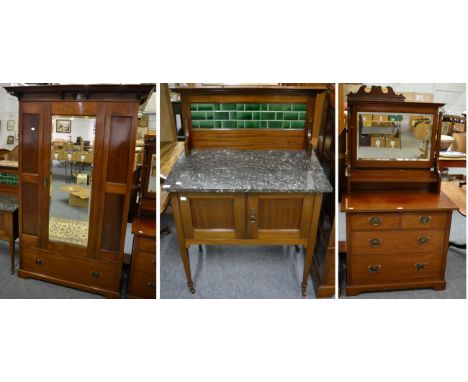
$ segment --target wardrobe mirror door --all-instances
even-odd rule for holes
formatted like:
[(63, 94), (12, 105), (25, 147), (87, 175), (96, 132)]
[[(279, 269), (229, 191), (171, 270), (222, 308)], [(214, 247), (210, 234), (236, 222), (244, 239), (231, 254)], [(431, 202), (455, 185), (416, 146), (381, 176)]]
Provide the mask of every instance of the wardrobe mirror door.
[(94, 142), (96, 121), (96, 117), (70, 116), (53, 115), (51, 121), (52, 125), (51, 132), (51, 150), (50, 179), (45, 178), (44, 182), (49, 182), (49, 240), (55, 242), (62, 242), (86, 247), (88, 243), (89, 225), (89, 217), (91, 201), (93, 176)]

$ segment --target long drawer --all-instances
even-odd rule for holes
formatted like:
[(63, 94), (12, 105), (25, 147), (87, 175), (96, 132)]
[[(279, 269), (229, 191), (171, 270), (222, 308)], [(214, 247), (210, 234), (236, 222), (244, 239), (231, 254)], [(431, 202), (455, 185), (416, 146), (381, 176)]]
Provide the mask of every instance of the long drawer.
[(443, 248), (445, 236), (445, 231), (441, 230), (407, 230), (405, 231), (381, 231), (377, 232), (363, 231), (356, 231), (351, 233), (351, 253), (353, 257), (356, 254), (390, 254), (409, 253), (432, 252), (440, 252)]
[(35, 273), (85, 285), (91, 287), (101, 288), (119, 292), (120, 289), (121, 269), (121, 264), (112, 264), (89, 260), (76, 259), (71, 256), (60, 255), (27, 247), (22, 247), (21, 267), (26, 271)]
[(361, 255), (351, 256), (348, 260), (348, 265), (350, 272), (348, 272), (348, 284), (376, 284), (388, 282), (399, 282), (423, 279), (441, 279), (441, 257), (439, 252), (431, 252), (429, 253), (420, 253), (412, 255), (408, 254), (394, 255), (390, 257), (385, 255)]

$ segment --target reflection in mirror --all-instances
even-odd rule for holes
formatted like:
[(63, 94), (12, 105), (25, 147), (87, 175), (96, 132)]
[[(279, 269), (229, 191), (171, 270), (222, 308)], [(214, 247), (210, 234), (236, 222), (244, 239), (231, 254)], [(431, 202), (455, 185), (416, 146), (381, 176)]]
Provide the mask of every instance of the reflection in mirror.
[(146, 190), (150, 193), (155, 193), (156, 191), (156, 156), (157, 155), (153, 154), (151, 160), (151, 164), (148, 182), (148, 190)]
[(357, 124), (357, 160), (385, 160), (408, 161), (429, 161), (431, 148), (431, 143), (433, 120), (433, 116), (429, 115), (402, 113), (384, 113), (378, 112), (374, 113), (364, 112), (359, 112), (357, 116), (358, 119)]
[(68, 243), (87, 247), (88, 242), (89, 219), (92, 179), (95, 127), (96, 119), (92, 117), (52, 116), (51, 159), (49, 216), (49, 240)]

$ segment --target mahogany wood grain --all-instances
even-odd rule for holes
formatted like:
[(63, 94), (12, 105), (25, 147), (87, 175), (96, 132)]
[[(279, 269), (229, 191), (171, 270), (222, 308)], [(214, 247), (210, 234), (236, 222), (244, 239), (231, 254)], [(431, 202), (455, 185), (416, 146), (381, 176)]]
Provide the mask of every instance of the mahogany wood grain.
[(366, 213), (354, 213), (350, 215), (351, 230), (375, 230), (396, 229), (400, 227), (400, 220), (401, 216), (397, 213), (387, 213), (374, 213), (370, 214)]

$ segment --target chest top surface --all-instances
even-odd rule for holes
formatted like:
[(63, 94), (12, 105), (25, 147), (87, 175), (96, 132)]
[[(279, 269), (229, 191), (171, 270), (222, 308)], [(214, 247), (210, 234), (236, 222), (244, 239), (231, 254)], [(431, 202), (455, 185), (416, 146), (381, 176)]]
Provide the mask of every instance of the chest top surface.
[(202, 150), (193, 152), (188, 156), (181, 154), (165, 183), (165, 190), (172, 192), (293, 192), (316, 193), (332, 192), (333, 190), (314, 152), (310, 158), (305, 151), (267, 151), (219, 150)]
[(449, 211), (457, 209), (457, 206), (448, 198), (446, 194), (442, 192), (438, 193), (415, 191), (382, 191), (357, 191), (350, 194), (345, 194), (342, 199), (341, 206), (341, 211), (347, 213), (370, 212), (394, 212), (417, 211), (421, 211), (425, 210), (429, 211), (444, 210)]

